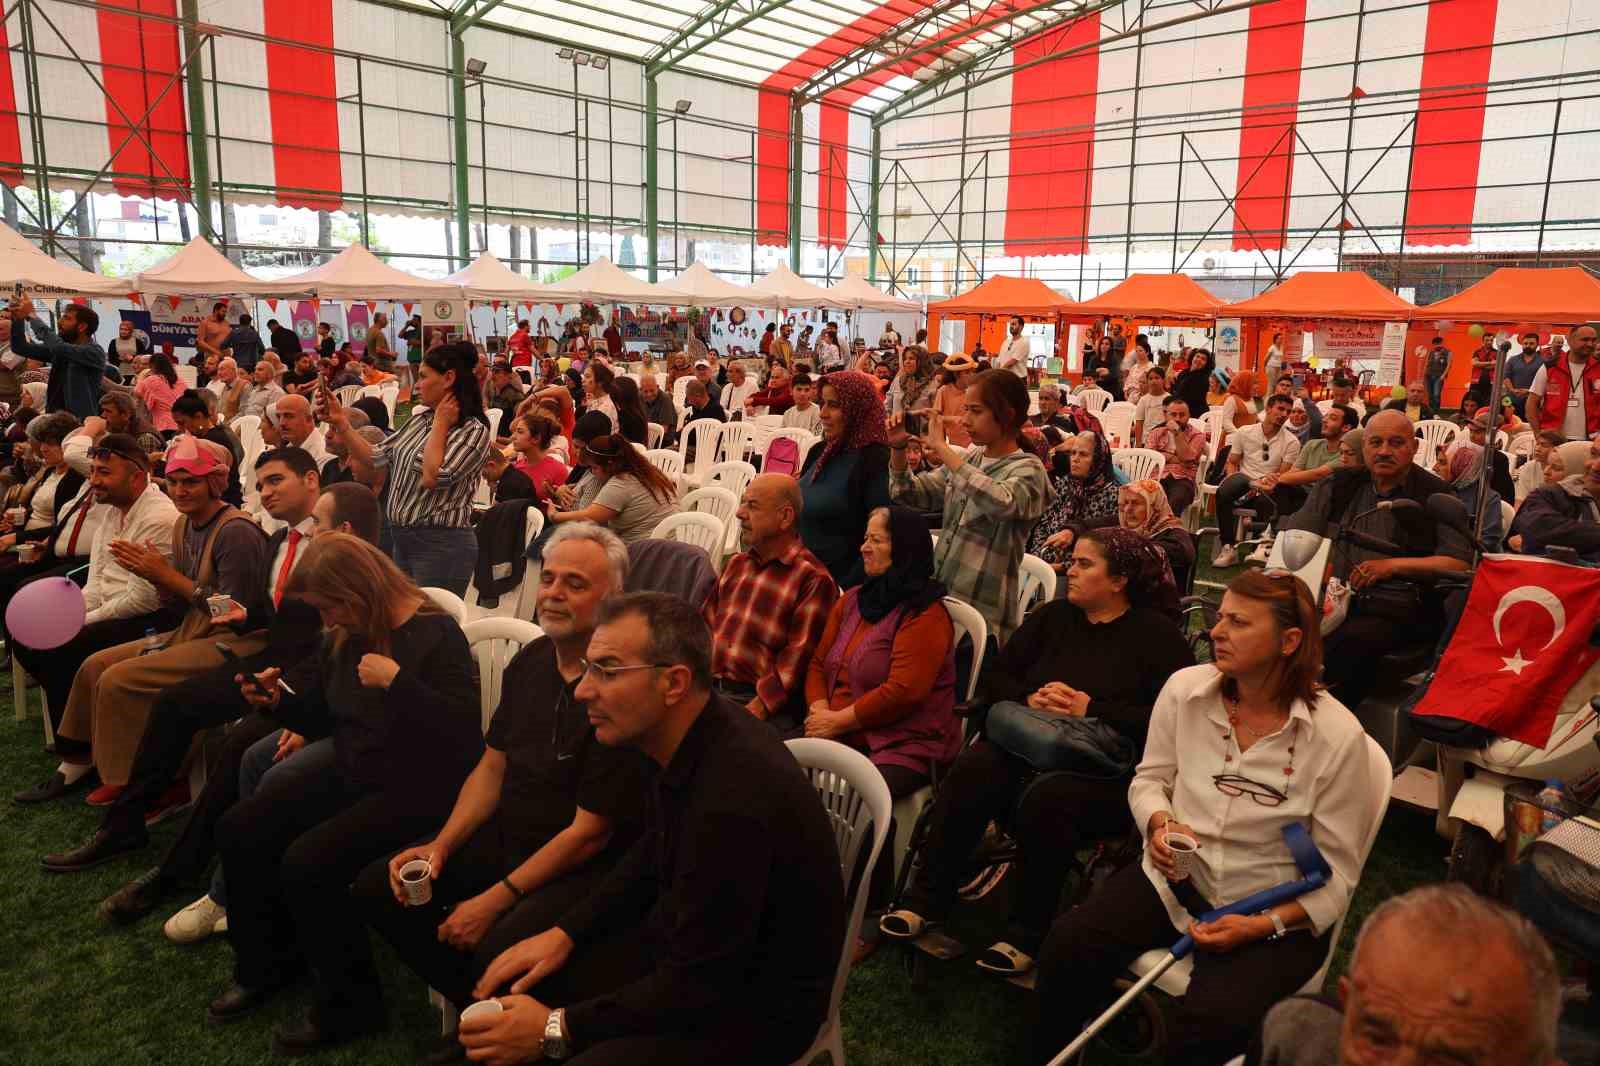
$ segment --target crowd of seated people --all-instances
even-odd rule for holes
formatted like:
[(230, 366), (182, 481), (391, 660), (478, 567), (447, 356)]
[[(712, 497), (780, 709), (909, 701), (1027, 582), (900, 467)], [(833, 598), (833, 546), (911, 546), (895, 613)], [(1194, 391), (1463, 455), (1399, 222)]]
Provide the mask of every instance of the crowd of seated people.
[[(1371, 816), (1363, 734), (1351, 713), (1398, 644), (1435, 639), (1445, 624), (1430, 581), (1470, 565), (1467, 538), (1382, 502), (1446, 492), (1499, 514), (1502, 481), (1475, 433), (1423, 471), (1409, 411), (1335, 405), (1316, 420), (1279, 388), (1256, 414), (1252, 381), (1236, 389), (1219, 518), (1268, 495), (1280, 528), (1361, 530), (1401, 545), (1398, 559), (1336, 542), (1329, 566), (1358, 604), (1326, 640), (1301, 583), (1250, 571), (1228, 585), (1208, 664), (1196, 666), (1176, 606), (1196, 563), (1196, 540), (1183, 523), (1208, 441), (1138, 342), (1114, 352), (1107, 376), (1140, 403), (1139, 440), (1167, 457), (1166, 477), (1127, 481), (1095, 419), (1053, 391), (1034, 426), (1024, 378), (906, 347), (885, 401), (871, 373), (791, 374), (781, 358), (762, 381), (730, 362), (721, 412), (700, 377), (688, 384), (686, 419), (813, 402), (820, 439), (794, 474), (759, 473), (744, 486), (735, 516), (740, 546), (701, 593), (633, 592), (633, 553), (678, 506), (679, 485), (637, 448), (665, 390), (615, 374), (598, 347), (587, 352), (579, 402), (555, 379), (529, 390), (469, 343), (435, 346), (416, 363), (419, 410), (389, 434), (384, 404), (343, 405), (322, 373), (298, 392), (268, 357), (247, 375), (220, 357), (206, 387), (172, 396), (170, 440), (151, 428), (139, 392), (105, 391), (84, 423), (68, 411), (33, 416), (8, 504), (27, 510), (0, 544), (38, 542), (38, 555), (0, 561), (0, 601), (37, 578), (85, 567), (86, 626), (61, 648), (7, 648), (48, 693), (59, 767), (17, 801), (43, 804), (89, 788), (101, 824), (77, 847), (42, 857), (46, 870), (69, 874), (148, 848), (152, 821), (188, 806), (180, 832), (156, 865), (101, 902), (102, 914), (123, 924), (202, 887), (162, 927), (179, 944), (227, 933), (232, 973), (204, 1010), (215, 1023), (246, 1017), (304, 979), (311, 1005), (271, 1033), (278, 1054), (303, 1054), (366, 1037), (389, 1024), (370, 933), (458, 1010), (494, 996), (502, 1012), (460, 1021), (426, 1060), (788, 1064), (808, 1048), (824, 1018), (848, 930), (833, 828), (782, 739), (804, 734), (860, 750), (899, 800), (935, 781), (928, 839), (908, 896), (891, 900), (892, 844), (862, 881), (883, 935), (911, 939), (948, 919), (991, 822), (1015, 841), (1008, 929), (976, 962), (1005, 977), (1038, 968), (1031, 1060), (1044, 1062), (1069, 1041), (1135, 955), (1191, 931), (1202, 948), (1172, 1038), (1188, 1062), (1226, 1062), (1321, 965), (1358, 880)], [(465, 591), (479, 553), (474, 497), (487, 476), (496, 502), (535, 499), (545, 512), (531, 618), (543, 632), (505, 666), (492, 719), (481, 721), (477, 668), (459, 622), (425, 590)], [(1565, 545), (1600, 555), (1600, 443), (1581, 472), (1529, 488), (1507, 542), (1518, 551)], [(1334, 871), (1328, 886), (1270, 913), (1193, 926), (1190, 916), (1280, 880), (1287, 823), (1304, 822)], [(1102, 744), (1095, 771), (1044, 765), (997, 723), (1079, 719)], [(1137, 834), (1144, 855), (1065, 911), (1060, 892), (1080, 847)], [(974, 608), (989, 627), (976, 707), (957, 707), (958, 639), (947, 597)], [(1019, 573), (1027, 551), (1048, 557), (1064, 580), (1057, 596), (1025, 614)], [(1205, 842), (1180, 881), (1165, 837), (1181, 831)], [(228, 422), (257, 411), (267, 448), (252, 456)], [(413, 905), (401, 868), (426, 863), (433, 898)], [(206, 759), (205, 787), (190, 797), (185, 766)], [(215, 728), (223, 741), (196, 757), (195, 737)], [(489, 436), (494, 406), (509, 455)], [(954, 365), (967, 384), (935, 384)]]

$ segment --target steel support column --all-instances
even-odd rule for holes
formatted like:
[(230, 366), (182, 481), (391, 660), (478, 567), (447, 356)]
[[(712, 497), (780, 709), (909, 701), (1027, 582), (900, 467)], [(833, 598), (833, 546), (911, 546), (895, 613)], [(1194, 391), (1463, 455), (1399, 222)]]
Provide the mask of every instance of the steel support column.
[(869, 166), (868, 243), (869, 257), (867, 268), (867, 280), (875, 284), (877, 279), (877, 270), (879, 251), (879, 218), (881, 151), (881, 128), (875, 125), (871, 129), (871, 152)]
[(450, 76), (453, 154), (454, 198), (453, 208), (457, 235), (457, 264), (462, 269), (471, 262), (470, 205), (470, 171), (468, 159), (468, 126), (466, 106), (466, 81), (464, 40), (461, 33), (452, 31), (450, 38), (451, 60)]
[(801, 267), (801, 232), (803, 176), (802, 170), (804, 133), (803, 128), (803, 113), (797, 98), (791, 97), (790, 122), (790, 173), (788, 238), (790, 269), (799, 274)]
[(184, 75), (187, 104), (191, 161), (191, 198), (201, 222), (201, 233), (217, 240), (212, 213), (208, 120), (205, 96), (203, 56), (199, 55), (202, 39), (199, 30), (198, 0), (182, 0), (181, 13), (183, 21), (182, 38), (185, 55), (189, 58)]
[(645, 221), (646, 261), (649, 282), (658, 281), (658, 231), (659, 227), (658, 206), (658, 85), (656, 76), (650, 74), (645, 77), (645, 117), (644, 201), (643, 206)]

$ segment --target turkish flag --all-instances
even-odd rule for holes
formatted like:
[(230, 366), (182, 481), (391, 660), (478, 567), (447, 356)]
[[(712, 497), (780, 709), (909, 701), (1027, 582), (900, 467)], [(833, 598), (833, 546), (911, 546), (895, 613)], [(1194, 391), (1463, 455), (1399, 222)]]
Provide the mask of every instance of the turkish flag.
[(1468, 602), (1427, 692), (1412, 713), (1446, 717), (1478, 724), (1501, 736), (1539, 748), (1548, 745), (1562, 698), (1600, 656), (1590, 637), (1600, 619), (1600, 570), (1521, 555), (1485, 555), (1472, 581)]

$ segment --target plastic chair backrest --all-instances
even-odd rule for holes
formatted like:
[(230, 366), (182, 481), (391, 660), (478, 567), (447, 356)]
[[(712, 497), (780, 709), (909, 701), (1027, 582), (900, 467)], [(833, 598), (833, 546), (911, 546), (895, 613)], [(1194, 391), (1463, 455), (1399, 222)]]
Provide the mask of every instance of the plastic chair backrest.
[(531, 622), (516, 618), (490, 617), (468, 622), (462, 628), (477, 665), (480, 694), (481, 728), (486, 733), (501, 700), (503, 673), (507, 665), (522, 649), (542, 636), (542, 629)]
[(1417, 435), (1423, 440), (1431, 444), (1435, 455), (1439, 449), (1448, 450), (1462, 434), (1462, 429), (1454, 423), (1438, 419), (1429, 419), (1418, 422), (1416, 426)]
[(958, 646), (964, 637), (970, 638), (973, 650), (970, 671), (963, 689), (958, 678), (957, 690), (964, 700), (969, 701), (974, 698), (987, 643), (987, 622), (975, 608), (961, 600), (946, 596), (943, 601), (954, 627), (954, 645)]
[[(683, 459), (682, 472), (697, 477), (720, 460), (720, 446), (725, 425), (712, 419), (698, 419), (688, 424), (687, 430), (680, 435), (678, 452)], [(695, 455), (690, 461), (687, 456), (691, 448)]]
[(734, 521), (734, 515), (739, 505), (739, 499), (729, 490), (720, 486), (705, 486), (691, 491), (680, 498), (679, 505), (684, 512), (696, 512), (710, 514), (726, 525)]
[(1043, 558), (1032, 554), (1024, 554), (1021, 560), (1019, 578), (1019, 615), (1025, 615), (1033, 605), (1036, 598), (1040, 604), (1048, 603), (1054, 599), (1057, 585), (1057, 574)]
[(1143, 448), (1121, 448), (1113, 451), (1112, 458), (1114, 466), (1128, 477), (1130, 482), (1145, 479), (1159, 480), (1164, 474), (1165, 458), (1160, 452)]
[(1097, 387), (1091, 387), (1076, 394), (1078, 404), (1089, 412), (1098, 416), (1112, 400), (1112, 393)]
[(647, 424), (647, 446), (652, 449), (658, 448), (665, 434), (665, 427), (659, 423), (651, 422)]
[(1117, 447), (1124, 446), (1130, 442), (1132, 426), (1136, 412), (1136, 406), (1126, 401), (1119, 401), (1106, 405), (1098, 415), (1107, 440)]
[(755, 424), (766, 426), (773, 428), (782, 428), (783, 424), (783, 416), (775, 414), (766, 414), (755, 416), (751, 421)]
[[(785, 743), (817, 791), (832, 826), (839, 857), (839, 872), (847, 891), (848, 919), (830, 997), (828, 1015), (817, 1042), (827, 1041), (829, 1029), (838, 1029), (840, 1007), (854, 957), (855, 931), (862, 921), (874, 869), (888, 835), (893, 801), (881, 772), (861, 753), (846, 745), (819, 738), (797, 738)], [(852, 886), (858, 867), (867, 872)], [(866, 864), (859, 863), (863, 846), (867, 846)], [(801, 1062), (811, 1061), (809, 1053)]]
[(488, 420), (491, 439), (499, 436), (499, 426), (504, 413), (502, 408), (494, 407), (485, 412)]
[(744, 460), (749, 452), (753, 437), (752, 425), (739, 421), (724, 424), (719, 453), (718, 461)]
[(683, 460), (681, 455), (678, 451), (670, 449), (651, 449), (644, 452), (646, 458), (658, 469), (670, 478), (675, 479), (682, 473)]
[(466, 611), (464, 602), (459, 596), (448, 590), (435, 587), (424, 587), (420, 590), (436, 605), (451, 615), (460, 624), (466, 621)]
[(726, 525), (714, 515), (702, 512), (679, 512), (664, 519), (651, 533), (652, 537), (675, 540), (696, 545), (706, 551), (715, 569), (721, 570), (726, 534)]
[(349, 406), (362, 397), (363, 385), (348, 385), (339, 388), (335, 393), (340, 403), (345, 406)]
[(717, 463), (709, 469), (704, 482), (709, 485), (714, 484), (723, 486), (733, 492), (736, 498), (742, 498), (743, 492), (758, 473), (753, 465), (740, 459)]

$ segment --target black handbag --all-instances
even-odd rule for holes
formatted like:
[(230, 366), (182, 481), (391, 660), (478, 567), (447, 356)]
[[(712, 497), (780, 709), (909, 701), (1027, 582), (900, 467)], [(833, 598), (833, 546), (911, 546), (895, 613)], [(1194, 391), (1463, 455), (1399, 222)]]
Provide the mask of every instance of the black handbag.
[(1132, 742), (1101, 718), (1074, 716), (1038, 710), (1013, 701), (1001, 701), (991, 706), (987, 714), (985, 732), (990, 741), (1040, 771), (1071, 771), (1085, 776), (1115, 779), (1126, 776), (1133, 768), (1136, 755)]

